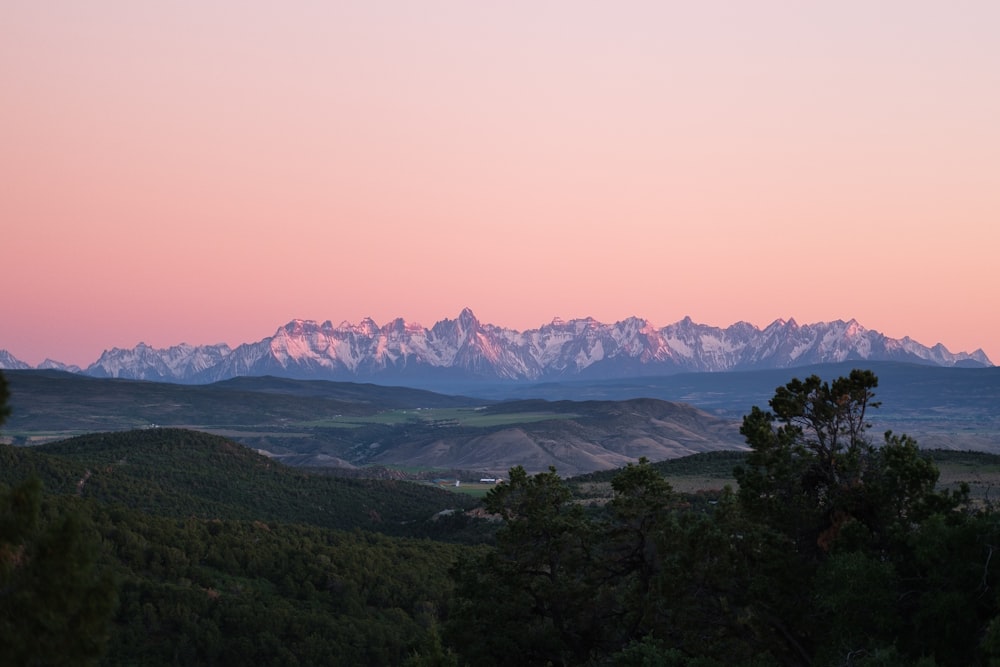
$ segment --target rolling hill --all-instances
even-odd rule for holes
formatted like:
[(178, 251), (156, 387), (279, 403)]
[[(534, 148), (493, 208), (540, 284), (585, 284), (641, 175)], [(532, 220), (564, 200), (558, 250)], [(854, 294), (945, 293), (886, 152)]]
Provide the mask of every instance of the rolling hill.
[[(479, 384), (480, 397), (449, 396), (410, 388), (269, 377), (240, 377), (208, 385), (186, 385), (89, 377), (53, 371), (5, 370), (11, 387), (13, 412), (3, 434), (16, 444), (34, 444), (94, 432), (163, 426), (186, 427), (225, 436), (291, 465), (343, 469), (376, 465), (461, 470), (501, 475), (513, 464), (535, 471), (554, 466), (565, 476), (618, 467), (641, 456), (657, 461), (705, 451), (739, 449), (744, 445), (736, 425), (754, 404), (765, 408), (777, 385), (814, 373), (829, 380), (849, 373), (855, 362), (801, 368), (535, 384)], [(887, 429), (912, 435), (926, 448), (1000, 452), (1000, 368), (951, 368), (890, 362), (869, 362), (865, 365), (880, 377), (876, 395), (882, 406), (870, 414), (876, 436)]]
[(414, 522), (426, 520), (442, 510), (472, 506), (472, 499), (426, 485), (388, 480), (350, 479), (311, 474), (288, 467), (219, 436), (182, 429), (158, 428), (142, 430), (90, 434), (34, 447), (0, 446), (0, 482), (12, 484), (33, 474), (53, 493), (73, 495), (105, 504), (127, 507), (152, 515), (209, 519), (277, 521), (344, 530), (363, 528), (391, 534), (405, 534)]
[(425, 468), (471, 470), (500, 475), (516, 464), (535, 472), (555, 465), (564, 475), (618, 467), (641, 456), (657, 460), (699, 452), (743, 446), (734, 422), (711, 416), (695, 408), (656, 400), (553, 402), (535, 400), (498, 403), (488, 400), (449, 396), (404, 388), (270, 378), (239, 378), (204, 386), (90, 378), (60, 372), (7, 371), (12, 393), (12, 414), (4, 433), (17, 444), (31, 444), (93, 432), (167, 426), (183, 427), (223, 435), (293, 465), (347, 467), (376, 464)]

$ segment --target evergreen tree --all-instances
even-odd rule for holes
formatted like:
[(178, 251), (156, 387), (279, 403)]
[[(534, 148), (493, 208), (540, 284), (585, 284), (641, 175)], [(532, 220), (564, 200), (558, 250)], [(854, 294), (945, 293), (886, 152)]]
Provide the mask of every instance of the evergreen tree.
[[(96, 568), (97, 555), (95, 535), (79, 511), (54, 501), (43, 513), (41, 482), (33, 476), (12, 488), (0, 488), (0, 665), (92, 665), (101, 656), (109, 637), (109, 620), (117, 599), (111, 577)], [(0, 373), (0, 425), (9, 413), (7, 383)]]
[[(877, 379), (870, 371), (856, 370), (828, 384), (815, 375), (777, 388), (768, 413), (756, 407), (744, 419), (741, 431), (752, 449), (745, 465), (736, 469), (741, 508), (748, 522), (773, 533), (779, 540), (760, 559), (782, 563), (782, 572), (762, 577), (766, 584), (752, 604), (753, 615), (770, 627), (776, 639), (770, 650), (789, 664), (817, 661), (821, 664), (914, 664), (922, 658), (939, 665), (976, 665), (983, 659), (978, 647), (996, 605), (993, 595), (985, 596), (997, 574), (985, 549), (996, 530), (969, 513), (967, 487), (953, 493), (935, 491), (939, 471), (922, 455), (914, 439), (887, 432), (877, 447), (869, 437), (868, 410), (880, 405), (873, 400)], [(978, 588), (972, 570), (980, 575)]]
[(109, 637), (109, 620), (116, 603), (116, 592), (109, 575), (98, 570), (95, 536), (80, 512), (73, 508), (55, 506), (42, 513), (41, 486), (37, 479), (33, 478), (11, 489), (0, 491), (0, 665), (94, 665), (103, 652)]
[(520, 465), (510, 470), (509, 480), (491, 489), (484, 500), (487, 511), (502, 518), (505, 524), (497, 533), (497, 548), (483, 558), (464, 561), (458, 569), (458, 592), (463, 601), (457, 613), (452, 615), (452, 644), (463, 647), (464, 656), (477, 664), (543, 665), (548, 664), (580, 664), (600, 637), (591, 578), (594, 543), (591, 525), (554, 468), (530, 477)]

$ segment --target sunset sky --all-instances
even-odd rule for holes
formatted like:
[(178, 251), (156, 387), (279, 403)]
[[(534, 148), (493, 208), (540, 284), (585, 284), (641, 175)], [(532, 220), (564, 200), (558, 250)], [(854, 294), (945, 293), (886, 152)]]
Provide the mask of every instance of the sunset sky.
[(6, 0), (0, 10), (0, 245), (3, 265), (0, 347), (32, 365), (48, 357), (86, 367), (112, 346), (256, 342), (293, 318), (357, 322), (368, 315), (381, 325), (397, 316), (429, 326), (470, 306), (481, 320), (523, 331), (559, 317), (617, 321), (636, 314), (660, 327), (684, 318), (723, 327), (742, 320), (763, 327), (778, 317), (803, 323), (854, 318), (867, 328), (960, 352), (981, 348), (1000, 364), (1000, 2), (927, 1), (745, 2), (434, 1), (292, 2), (181, 0), (171, 2)]

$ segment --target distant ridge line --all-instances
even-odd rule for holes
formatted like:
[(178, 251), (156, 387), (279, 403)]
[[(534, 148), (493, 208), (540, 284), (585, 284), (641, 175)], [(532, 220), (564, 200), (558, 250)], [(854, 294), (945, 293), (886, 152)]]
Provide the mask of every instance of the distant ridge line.
[[(557, 318), (537, 328), (520, 331), (480, 322), (468, 307), (454, 319), (442, 319), (429, 328), (397, 318), (381, 327), (369, 317), (357, 324), (295, 319), (278, 328), (273, 336), (237, 346), (180, 344), (160, 350), (141, 343), (130, 349), (112, 348), (84, 370), (49, 360), (38, 366), (95, 376), (201, 384), (242, 376), (274, 375), (288, 378), (401, 383), (423, 386), (459, 381), (532, 382), (575, 378), (598, 379), (682, 373), (787, 368), (852, 360), (897, 361), (945, 366), (989, 367), (994, 365), (983, 351), (952, 353), (940, 343), (930, 348), (910, 338), (894, 339), (862, 326), (854, 319), (799, 325), (795, 319), (778, 319), (762, 329), (743, 321), (724, 328), (695, 323), (690, 317), (660, 328), (636, 316), (607, 325), (590, 318), (564, 320)], [(0, 350), (0, 368), (31, 368), (5, 351)]]

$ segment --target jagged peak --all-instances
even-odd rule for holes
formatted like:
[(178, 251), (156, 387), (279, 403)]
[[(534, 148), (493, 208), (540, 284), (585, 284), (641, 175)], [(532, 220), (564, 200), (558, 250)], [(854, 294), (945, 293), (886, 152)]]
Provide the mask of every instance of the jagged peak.
[[(522, 332), (480, 323), (470, 308), (463, 308), (456, 320), (444, 319), (434, 324), (431, 330), (397, 317), (380, 329), (370, 316), (355, 325), (345, 322), (335, 329), (328, 319), (319, 326), (314, 320), (295, 319), (279, 329), (273, 338), (240, 345), (235, 351), (227, 346), (193, 346), (186, 343), (159, 351), (142, 342), (130, 349), (107, 349), (87, 371), (107, 375), (138, 377), (168, 377), (189, 381), (205, 381), (265, 370), (299, 364), (310, 374), (338, 373), (338, 379), (362, 375), (370, 377), (403, 369), (418, 376), (426, 369), (464, 369), (475, 358), (475, 374), (527, 380), (577, 373), (600, 361), (599, 373), (637, 372), (631, 361), (618, 367), (618, 358), (665, 365), (649, 371), (672, 372), (791, 366), (823, 362), (847, 351), (865, 358), (922, 359), (941, 365), (974, 364), (993, 365), (982, 350), (952, 354), (941, 344), (931, 349), (909, 338), (893, 339), (862, 327), (854, 318), (799, 326), (795, 319), (776, 319), (762, 332), (757, 326), (741, 321), (725, 329), (696, 323), (690, 315), (671, 325), (657, 329), (646, 319), (633, 316), (609, 325), (590, 318), (568, 320), (556, 316), (549, 324)], [(267, 356), (280, 353), (278, 362)]]
[(302, 330), (319, 328), (319, 324), (313, 320), (296, 318), (291, 320), (283, 326), (279, 327), (279, 331), (285, 331), (292, 332)]
[(553, 328), (567, 328), (581, 330), (581, 328), (590, 329), (603, 325), (591, 316), (581, 318), (575, 318), (568, 320), (559, 317), (555, 317), (547, 324), (541, 326), (540, 329)]
[(740, 320), (727, 327), (727, 330), (738, 331), (760, 331), (760, 329), (755, 325), (751, 323), (744, 320)]
[(783, 329), (796, 330), (800, 328), (796, 320), (793, 318), (786, 320), (782, 318), (777, 318), (764, 328), (764, 332), (773, 332), (774, 330)]
[(359, 332), (369, 336), (380, 330), (379, 326), (373, 318), (369, 317), (364, 317), (357, 327)]
[(845, 335), (852, 337), (864, 336), (869, 330), (863, 327), (856, 319), (852, 318), (845, 323)]
[(588, 316), (583, 318), (575, 318), (568, 321), (569, 325), (579, 326), (582, 325), (587, 328), (593, 328), (603, 326), (602, 323), (591, 316)]
[[(367, 335), (369, 336), (380, 330), (379, 325), (370, 317), (364, 317), (357, 325), (346, 320), (341, 321), (341, 323), (333, 328), (332, 323), (328, 329), (333, 333), (349, 333)], [(327, 328), (325, 324), (323, 328)]]
[(382, 329), (386, 331), (404, 331), (408, 329), (407, 322), (401, 317), (397, 317), (386, 324)]
[(0, 368), (13, 370), (18, 369), (25, 369), (30, 368), (30, 365), (18, 359), (6, 349), (0, 349)]

